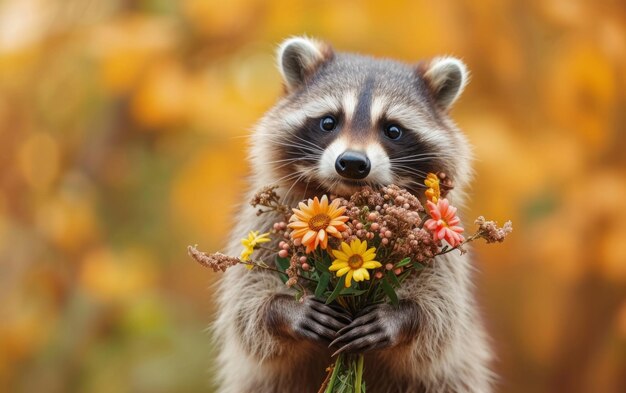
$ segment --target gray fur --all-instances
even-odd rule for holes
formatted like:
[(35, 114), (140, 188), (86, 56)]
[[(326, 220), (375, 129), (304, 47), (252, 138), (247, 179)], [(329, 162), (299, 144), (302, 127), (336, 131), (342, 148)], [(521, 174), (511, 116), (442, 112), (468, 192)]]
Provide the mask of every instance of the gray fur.
[[(485, 332), (476, 309), (471, 282), (471, 266), (468, 254), (450, 253), (435, 260), (434, 265), (405, 283), (398, 296), (409, 304), (418, 327), (410, 335), (384, 348), (366, 353), (366, 379), (369, 392), (491, 392), (492, 377), (488, 365), (491, 355)], [(264, 117), (257, 126), (250, 147), (252, 173), (249, 197), (263, 186), (275, 183), (279, 163), (275, 163), (278, 149), (285, 148), (278, 143), (297, 126), (296, 115), (287, 121), (288, 116), (312, 103), (327, 101), (334, 96), (339, 103), (345, 91), (353, 90), (358, 93), (368, 79), (372, 85), (369, 97), (386, 97), (386, 106), (401, 103), (415, 109), (404, 120), (420, 123), (418, 133), (439, 151), (449, 157), (446, 172), (454, 178), (456, 188), (447, 196), (456, 206), (463, 203), (465, 188), (471, 177), (471, 151), (465, 138), (438, 104), (424, 77), (412, 67), (398, 62), (344, 54), (336, 54), (320, 66), (303, 86), (290, 91)], [(294, 295), (276, 275), (238, 266), (228, 270), (218, 285), (218, 316), (213, 326), (213, 333), (219, 354), (215, 368), (221, 393), (237, 393), (316, 392), (325, 375), (324, 369), (329, 365), (332, 351), (314, 340), (300, 339), (277, 333), (276, 327), (268, 323), (268, 311), (277, 295)], [(279, 182), (282, 195), (287, 195), (286, 202), (294, 205), (305, 196), (330, 192), (316, 168), (301, 167), (296, 162), (291, 170), (302, 173), (295, 188), (293, 177)], [(232, 238), (225, 251), (228, 255), (238, 255), (241, 250), (239, 240), (250, 230), (267, 230), (278, 217), (268, 215), (256, 216), (254, 208), (242, 206)], [(318, 189), (301, 186), (309, 181), (318, 181)], [(400, 185), (408, 179), (394, 179)]]

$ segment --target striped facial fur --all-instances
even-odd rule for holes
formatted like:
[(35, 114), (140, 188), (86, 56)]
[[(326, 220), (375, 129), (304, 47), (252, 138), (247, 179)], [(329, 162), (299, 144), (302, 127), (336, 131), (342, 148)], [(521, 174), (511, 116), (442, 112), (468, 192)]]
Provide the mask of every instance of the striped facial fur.
[(423, 181), (427, 173), (443, 171), (454, 179), (457, 189), (462, 188), (470, 178), (470, 148), (463, 135), (448, 117), (448, 110), (461, 92), (467, 80), (465, 66), (458, 59), (440, 58), (427, 63), (412, 66), (395, 61), (334, 52), (325, 44), (307, 38), (293, 38), (282, 44), (278, 54), (279, 68), (284, 78), (286, 94), (263, 119), (258, 128), (252, 158), (260, 169), (280, 179), (280, 185), (297, 197), (306, 197), (324, 192), (340, 195), (349, 195), (363, 185), (379, 186), (394, 183), (419, 194), (424, 190)]

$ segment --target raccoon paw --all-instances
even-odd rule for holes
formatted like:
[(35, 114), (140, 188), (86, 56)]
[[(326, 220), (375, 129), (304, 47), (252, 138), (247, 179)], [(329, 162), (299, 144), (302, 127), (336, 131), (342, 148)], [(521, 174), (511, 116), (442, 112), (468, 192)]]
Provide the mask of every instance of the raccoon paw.
[(343, 353), (361, 353), (393, 347), (411, 340), (415, 335), (417, 329), (416, 316), (416, 305), (410, 302), (402, 302), (398, 307), (386, 304), (373, 305), (362, 310), (350, 324), (337, 332), (338, 337), (328, 346), (338, 348), (333, 356)]
[(274, 328), (291, 337), (297, 339), (307, 339), (315, 342), (327, 344), (334, 339), (335, 339), (339, 330), (347, 326), (352, 320), (350, 314), (338, 308), (327, 305), (322, 301), (312, 296), (306, 296), (302, 302), (297, 302), (290, 298), (289, 299), (281, 298), (273, 308), (272, 316), (271, 320)]

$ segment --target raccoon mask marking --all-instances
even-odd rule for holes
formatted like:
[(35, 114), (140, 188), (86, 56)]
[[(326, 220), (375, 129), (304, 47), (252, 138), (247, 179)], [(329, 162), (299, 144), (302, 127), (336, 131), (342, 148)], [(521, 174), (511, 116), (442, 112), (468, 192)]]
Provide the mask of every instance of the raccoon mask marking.
[(455, 180), (458, 189), (462, 187), (470, 177), (469, 163), (471, 154), (465, 139), (446, 114), (466, 85), (469, 76), (461, 60), (446, 57), (413, 66), (390, 60), (334, 52), (328, 45), (311, 39), (297, 37), (288, 40), (280, 46), (278, 53), (279, 69), (284, 79), (285, 97), (265, 116), (260, 125), (260, 135), (267, 143), (260, 143), (254, 156), (255, 162), (263, 162), (262, 166), (267, 173), (272, 173), (289, 192), (301, 198), (327, 192), (340, 195), (347, 195), (364, 185), (378, 186), (394, 183), (421, 195), (423, 179), (428, 172), (444, 171)]

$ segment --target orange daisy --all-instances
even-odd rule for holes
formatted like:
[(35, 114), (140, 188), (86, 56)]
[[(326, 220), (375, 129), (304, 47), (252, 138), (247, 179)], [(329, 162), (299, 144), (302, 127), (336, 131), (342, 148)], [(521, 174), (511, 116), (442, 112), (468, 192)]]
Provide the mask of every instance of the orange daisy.
[(341, 232), (347, 229), (345, 223), (349, 217), (341, 215), (345, 212), (345, 207), (339, 206), (340, 202), (337, 198), (330, 205), (326, 194), (320, 200), (316, 196), (313, 200), (309, 199), (308, 203), (300, 202), (299, 209), (292, 209), (294, 213), (290, 219), (289, 228), (293, 229), (291, 236), (292, 240), (301, 239), (302, 245), (306, 246), (306, 253), (310, 253), (319, 246), (323, 249), (327, 249), (328, 236), (332, 236), (337, 238), (341, 238)]

